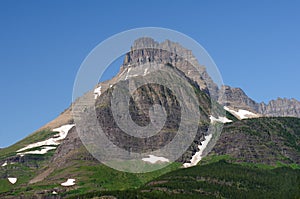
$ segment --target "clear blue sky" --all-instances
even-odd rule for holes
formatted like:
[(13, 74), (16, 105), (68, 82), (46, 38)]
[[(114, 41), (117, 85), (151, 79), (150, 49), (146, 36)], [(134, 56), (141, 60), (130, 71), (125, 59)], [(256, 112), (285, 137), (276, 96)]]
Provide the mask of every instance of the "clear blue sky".
[(279, 96), (300, 99), (299, 87), (300, 61), (300, 1), (208, 1), (112, 1), (60, 1), (28, 1), (1, 0), (0, 5), (0, 82), (1, 88), (0, 147), (7, 146), (26, 136), (54, 118), (71, 104), (73, 82), (77, 71), (81, 63), (90, 51), (99, 43), (111, 35), (133, 28), (149, 26), (155, 26), (173, 29), (186, 34), (198, 41), (209, 53), (216, 63), (223, 77), (225, 84), (244, 89), (247, 94), (257, 101), (268, 101)]

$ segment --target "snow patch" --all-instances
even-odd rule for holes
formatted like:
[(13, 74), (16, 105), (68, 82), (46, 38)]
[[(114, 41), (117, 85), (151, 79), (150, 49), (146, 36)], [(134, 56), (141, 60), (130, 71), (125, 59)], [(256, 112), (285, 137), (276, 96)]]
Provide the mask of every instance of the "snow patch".
[[(70, 129), (76, 125), (73, 124), (66, 124), (68, 125), (64, 125), (58, 128), (53, 129), (52, 131), (56, 132), (60, 132), (57, 134), (52, 138), (46, 139), (48, 140), (38, 142), (36, 143), (30, 144), (27, 146), (18, 150), (17, 151), (17, 152), (21, 152), (26, 150), (38, 147), (53, 145), (59, 145), (61, 140), (65, 139)], [(41, 154), (47, 150), (46, 152), (53, 149), (53, 147), (45, 147), (40, 151), (33, 151), (35, 155), (37, 153)], [(24, 156), (24, 154), (28, 154), (30, 152), (24, 152), (26, 153), (21, 153), (18, 155)]]
[(17, 153), (17, 155), (22, 155), (20, 156), (24, 155), (23, 156), (26, 154), (46, 154), (48, 151), (56, 149), (56, 147), (46, 146), (47, 147), (43, 147), (41, 150), (29, 151), (21, 153)]
[(212, 134), (207, 135), (209, 136), (205, 136), (205, 140), (202, 142), (200, 143), (203, 145), (198, 145), (198, 149), (200, 150), (193, 155), (191, 160), (189, 161), (192, 163), (185, 163), (182, 165), (186, 168), (194, 166), (198, 164), (198, 163), (202, 158), (202, 154), (204, 150), (207, 146), (212, 137)]
[(126, 81), (128, 79), (130, 70), (132, 69), (130, 68), (128, 68), (127, 73), (125, 79)]
[(61, 186), (71, 186), (75, 185), (75, 181), (77, 180), (74, 179), (69, 179), (65, 182), (61, 183)]
[(224, 123), (229, 123), (233, 121), (228, 119), (229, 118), (223, 117), (218, 117), (218, 119), (211, 115), (210, 118), (211, 123), (219, 122)]
[(147, 75), (148, 73), (147, 74), (148, 68), (145, 68), (145, 70), (143, 76)]
[(224, 109), (229, 112), (236, 116), (240, 119), (255, 118), (260, 116), (252, 112), (246, 110), (240, 109), (237, 111), (234, 110), (229, 108), (229, 107), (224, 106)]
[(98, 96), (99, 97), (101, 94), (101, 86), (100, 86), (94, 90), (94, 97), (96, 100)]
[(17, 182), (17, 178), (10, 177), (9, 179), (8, 177), (8, 181), (12, 184), (15, 184)]
[(142, 158), (142, 160), (146, 162), (151, 162), (149, 163), (154, 164), (160, 162), (169, 162), (169, 160), (167, 158), (155, 156), (153, 155), (149, 155), (149, 157), (147, 158)]
[(7, 161), (6, 161), (0, 166), (4, 167), (7, 166)]

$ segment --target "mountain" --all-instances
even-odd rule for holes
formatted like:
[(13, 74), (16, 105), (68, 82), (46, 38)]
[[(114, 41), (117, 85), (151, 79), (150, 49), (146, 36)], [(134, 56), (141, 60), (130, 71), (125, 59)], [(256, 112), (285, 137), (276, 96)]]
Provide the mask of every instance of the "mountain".
[[(126, 56), (118, 74), (110, 80), (95, 85), (95, 89), (81, 97), (55, 119), (24, 139), (9, 147), (0, 150), (0, 198), (113, 198), (200, 198), (247, 198), (251, 197), (262, 198), (300, 198), (300, 147), (300, 119), (292, 117), (263, 117), (272, 114), (294, 113), (289, 105), (289, 100), (276, 104), (263, 106), (250, 99), (242, 90), (225, 86), (218, 88), (208, 74), (204, 66), (201, 66), (191, 52), (179, 44), (167, 40), (159, 43), (150, 38), (137, 39)], [(197, 125), (196, 135), (187, 135), (186, 139), (193, 139), (183, 154), (178, 156), (175, 162), (160, 170), (146, 173), (132, 173), (115, 170), (99, 162), (95, 154), (91, 155), (89, 146), (95, 146), (93, 142), (86, 143), (90, 136), (83, 137), (82, 131), (88, 135), (100, 125), (109, 140), (130, 154), (139, 151), (151, 153), (173, 139), (182, 119), (181, 114), (192, 112), (196, 108), (184, 89), (179, 88), (172, 90), (165, 86), (149, 82), (135, 90), (130, 97), (120, 98), (129, 95), (129, 78), (139, 83), (149, 79), (157, 69), (161, 72), (155, 74), (151, 81), (166, 79), (175, 86), (183, 80), (195, 94), (196, 105), (200, 112), (199, 118), (191, 115), (182, 118), (191, 122), (189, 126)], [(162, 131), (152, 137), (152, 142), (124, 134), (123, 129), (115, 118), (112, 111), (114, 107), (111, 101), (118, 98), (118, 103), (127, 104), (118, 108), (120, 118), (131, 118), (139, 127), (144, 127), (154, 120), (150, 113), (155, 109), (155, 103), (164, 106), (166, 119)], [(151, 157), (141, 159), (149, 168), (162, 164), (163, 157), (154, 157), (161, 159), (151, 163)], [(218, 140), (208, 136), (222, 125), (224, 125), (221, 135), (215, 134)], [(86, 116), (78, 122), (77, 111)], [(227, 95), (227, 102), (219, 96), (222, 91)], [(184, 100), (186, 106), (180, 106), (180, 100), (176, 93)], [(195, 69), (195, 65), (200, 68), (200, 76)], [(153, 121), (158, 127), (161, 121)], [(130, 115), (126, 115), (126, 110), (130, 110)], [(188, 63), (183, 57), (189, 57)], [(213, 104), (216, 109), (209, 109)], [(77, 114), (72, 117), (72, 110)], [(97, 120), (90, 120), (95, 115)], [(212, 147), (212, 151), (204, 158)], [(293, 101), (296, 107), (298, 101)]]
[(264, 102), (258, 103), (254, 101), (254, 100), (247, 96), (243, 90), (239, 88), (233, 88), (229, 86), (223, 86), (221, 89), (223, 90), (224, 94), (226, 97), (226, 99), (219, 99), (219, 102), (224, 105), (236, 110), (248, 110), (263, 116), (278, 117), (282, 116), (287, 117), (300, 117), (300, 102), (295, 99), (285, 99), (279, 98), (275, 100), (271, 100), (269, 103), (265, 104)]

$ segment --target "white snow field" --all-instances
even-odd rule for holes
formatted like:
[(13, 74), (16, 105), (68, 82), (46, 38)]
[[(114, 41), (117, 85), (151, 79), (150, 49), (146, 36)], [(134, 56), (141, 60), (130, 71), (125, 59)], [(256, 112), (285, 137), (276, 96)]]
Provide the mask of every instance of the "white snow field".
[(17, 182), (17, 178), (11, 177), (9, 177), (8, 180), (11, 184), (15, 184)]
[[(59, 145), (62, 140), (65, 139), (70, 129), (76, 125), (73, 124), (66, 124), (68, 125), (64, 125), (58, 128), (53, 129), (52, 131), (56, 132), (60, 132), (53, 137), (46, 140), (31, 144), (16, 151), (18, 155), (24, 156), (26, 154), (44, 154), (51, 150), (55, 149), (57, 147), (53, 147), (53, 145)], [(36, 148), (37, 147), (44, 147), (40, 150), (29, 151), (21, 153), (20, 152), (34, 148)]]
[(182, 165), (186, 168), (194, 166), (198, 164), (198, 163), (202, 158), (202, 154), (204, 150), (207, 146), (207, 145), (211, 139), (212, 138), (212, 134), (207, 135), (209, 136), (205, 136), (205, 140), (202, 142), (200, 143), (203, 145), (198, 145), (199, 151), (195, 153), (192, 157), (190, 161), (192, 163), (185, 163)]
[(46, 146), (44, 147), (42, 147), (41, 150), (37, 150), (24, 152), (17, 153), (17, 155), (23, 155), (23, 156), (27, 154), (46, 154), (48, 151), (56, 149), (56, 147)]
[(100, 86), (98, 87), (94, 90), (94, 98), (97, 99), (101, 94), (101, 88), (103, 87)]
[(229, 112), (236, 116), (240, 119), (244, 119), (253, 118), (259, 117), (260, 116), (252, 112), (246, 110), (240, 109), (237, 111), (234, 110), (229, 108), (229, 107), (224, 106), (224, 109)]
[(8, 165), (7, 161), (6, 161), (0, 166), (4, 167)]
[(125, 79), (126, 81), (128, 79), (131, 68), (128, 68), (127, 73)]
[(61, 183), (61, 186), (66, 186), (64, 187), (71, 186), (75, 185), (75, 181), (77, 180), (73, 179), (69, 179), (65, 182)]
[(210, 118), (211, 123), (219, 122), (224, 123), (229, 123), (233, 121), (228, 119), (229, 118), (223, 117), (218, 117), (218, 119), (211, 115)]
[(143, 161), (148, 162), (152, 164), (154, 164), (160, 162), (169, 162), (169, 160), (167, 158), (155, 156), (153, 155), (149, 155), (149, 157), (147, 158), (142, 158)]

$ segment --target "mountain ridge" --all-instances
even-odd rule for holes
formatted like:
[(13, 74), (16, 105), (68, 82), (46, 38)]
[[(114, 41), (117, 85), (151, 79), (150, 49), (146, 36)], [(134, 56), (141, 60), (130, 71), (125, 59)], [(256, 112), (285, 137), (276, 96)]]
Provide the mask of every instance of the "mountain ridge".
[(246, 93), (240, 88), (233, 88), (229, 86), (224, 86), (220, 89), (223, 89), (226, 97), (226, 101), (219, 100), (220, 103), (226, 106), (233, 107), (231, 108), (238, 109), (242, 109), (249, 110), (256, 113), (263, 115), (261, 116), (276, 117), (300, 117), (300, 102), (297, 100), (293, 98), (290, 99), (277, 97), (279, 98), (272, 100), (271, 100), (267, 103), (263, 102), (259, 103), (255, 101), (246, 95)]

